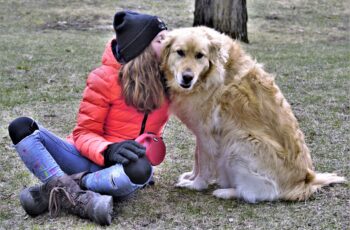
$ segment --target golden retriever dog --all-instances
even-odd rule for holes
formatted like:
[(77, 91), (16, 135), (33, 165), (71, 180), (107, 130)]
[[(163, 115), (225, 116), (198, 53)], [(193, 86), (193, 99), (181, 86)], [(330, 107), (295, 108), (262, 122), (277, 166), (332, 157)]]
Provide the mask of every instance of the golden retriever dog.
[(318, 189), (325, 185), (344, 182), (345, 178), (329, 173), (315, 173), (309, 151), (305, 143), (304, 136), (292, 111), (290, 106), (275, 83), (273, 77), (268, 73), (261, 66), (242, 50), (239, 43), (227, 36), (207, 27), (193, 27), (176, 29), (168, 33), (162, 55), (162, 68), (165, 74), (171, 102), (171, 110), (194, 134), (196, 138), (195, 161), (192, 172), (185, 173), (180, 176), (177, 186), (196, 190), (207, 189), (209, 184), (215, 183), (221, 187), (213, 192), (214, 196), (225, 199), (234, 198), (239, 198), (252, 203), (260, 201), (270, 201), (278, 199), (289, 200), (304, 200), (308, 198)]

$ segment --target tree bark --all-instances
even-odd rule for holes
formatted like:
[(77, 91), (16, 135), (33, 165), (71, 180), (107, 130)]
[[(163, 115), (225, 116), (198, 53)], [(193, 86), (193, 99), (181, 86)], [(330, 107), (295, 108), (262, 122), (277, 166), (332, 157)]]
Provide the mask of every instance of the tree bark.
[(203, 25), (213, 28), (230, 36), (235, 39), (238, 39), (244, 42), (249, 43), (247, 32), (247, 24), (248, 18), (246, 4), (246, 0), (195, 0), (194, 26)]

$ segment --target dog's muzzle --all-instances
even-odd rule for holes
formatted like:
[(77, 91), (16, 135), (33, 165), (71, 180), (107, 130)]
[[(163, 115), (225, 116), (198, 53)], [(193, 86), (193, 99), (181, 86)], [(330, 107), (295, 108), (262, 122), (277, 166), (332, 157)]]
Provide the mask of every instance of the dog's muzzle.
[(182, 80), (180, 84), (181, 87), (185, 88), (189, 88), (191, 85), (192, 81), (194, 77), (194, 73), (193, 75), (192, 71), (184, 71), (182, 74)]

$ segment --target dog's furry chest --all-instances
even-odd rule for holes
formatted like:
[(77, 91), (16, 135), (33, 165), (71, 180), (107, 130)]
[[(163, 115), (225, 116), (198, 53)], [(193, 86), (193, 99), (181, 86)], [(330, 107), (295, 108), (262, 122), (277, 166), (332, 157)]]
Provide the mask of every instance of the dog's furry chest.
[(193, 96), (184, 98), (178, 97), (171, 103), (171, 109), (176, 116), (195, 134), (197, 138), (204, 139), (203, 142), (216, 142), (216, 146), (218, 141), (221, 137), (223, 128), (222, 126), (221, 111), (220, 105), (216, 103), (213, 98), (206, 100), (199, 96)]

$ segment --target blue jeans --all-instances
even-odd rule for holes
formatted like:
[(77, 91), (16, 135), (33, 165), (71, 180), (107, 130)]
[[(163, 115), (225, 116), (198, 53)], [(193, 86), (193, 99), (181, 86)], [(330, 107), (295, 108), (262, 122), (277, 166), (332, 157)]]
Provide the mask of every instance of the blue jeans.
[[(84, 186), (88, 189), (93, 191), (118, 197), (122, 197), (127, 196), (145, 185), (131, 183), (129, 178), (125, 173), (122, 165), (117, 164), (108, 168), (104, 168), (98, 165), (81, 155), (74, 145), (58, 137), (40, 125), (38, 130), (26, 137), (14, 146), (22, 160), (29, 170), (40, 180), (45, 183), (55, 176), (61, 176), (65, 174), (69, 175), (85, 171), (92, 172), (84, 177)], [(148, 183), (152, 176), (145, 184)]]

